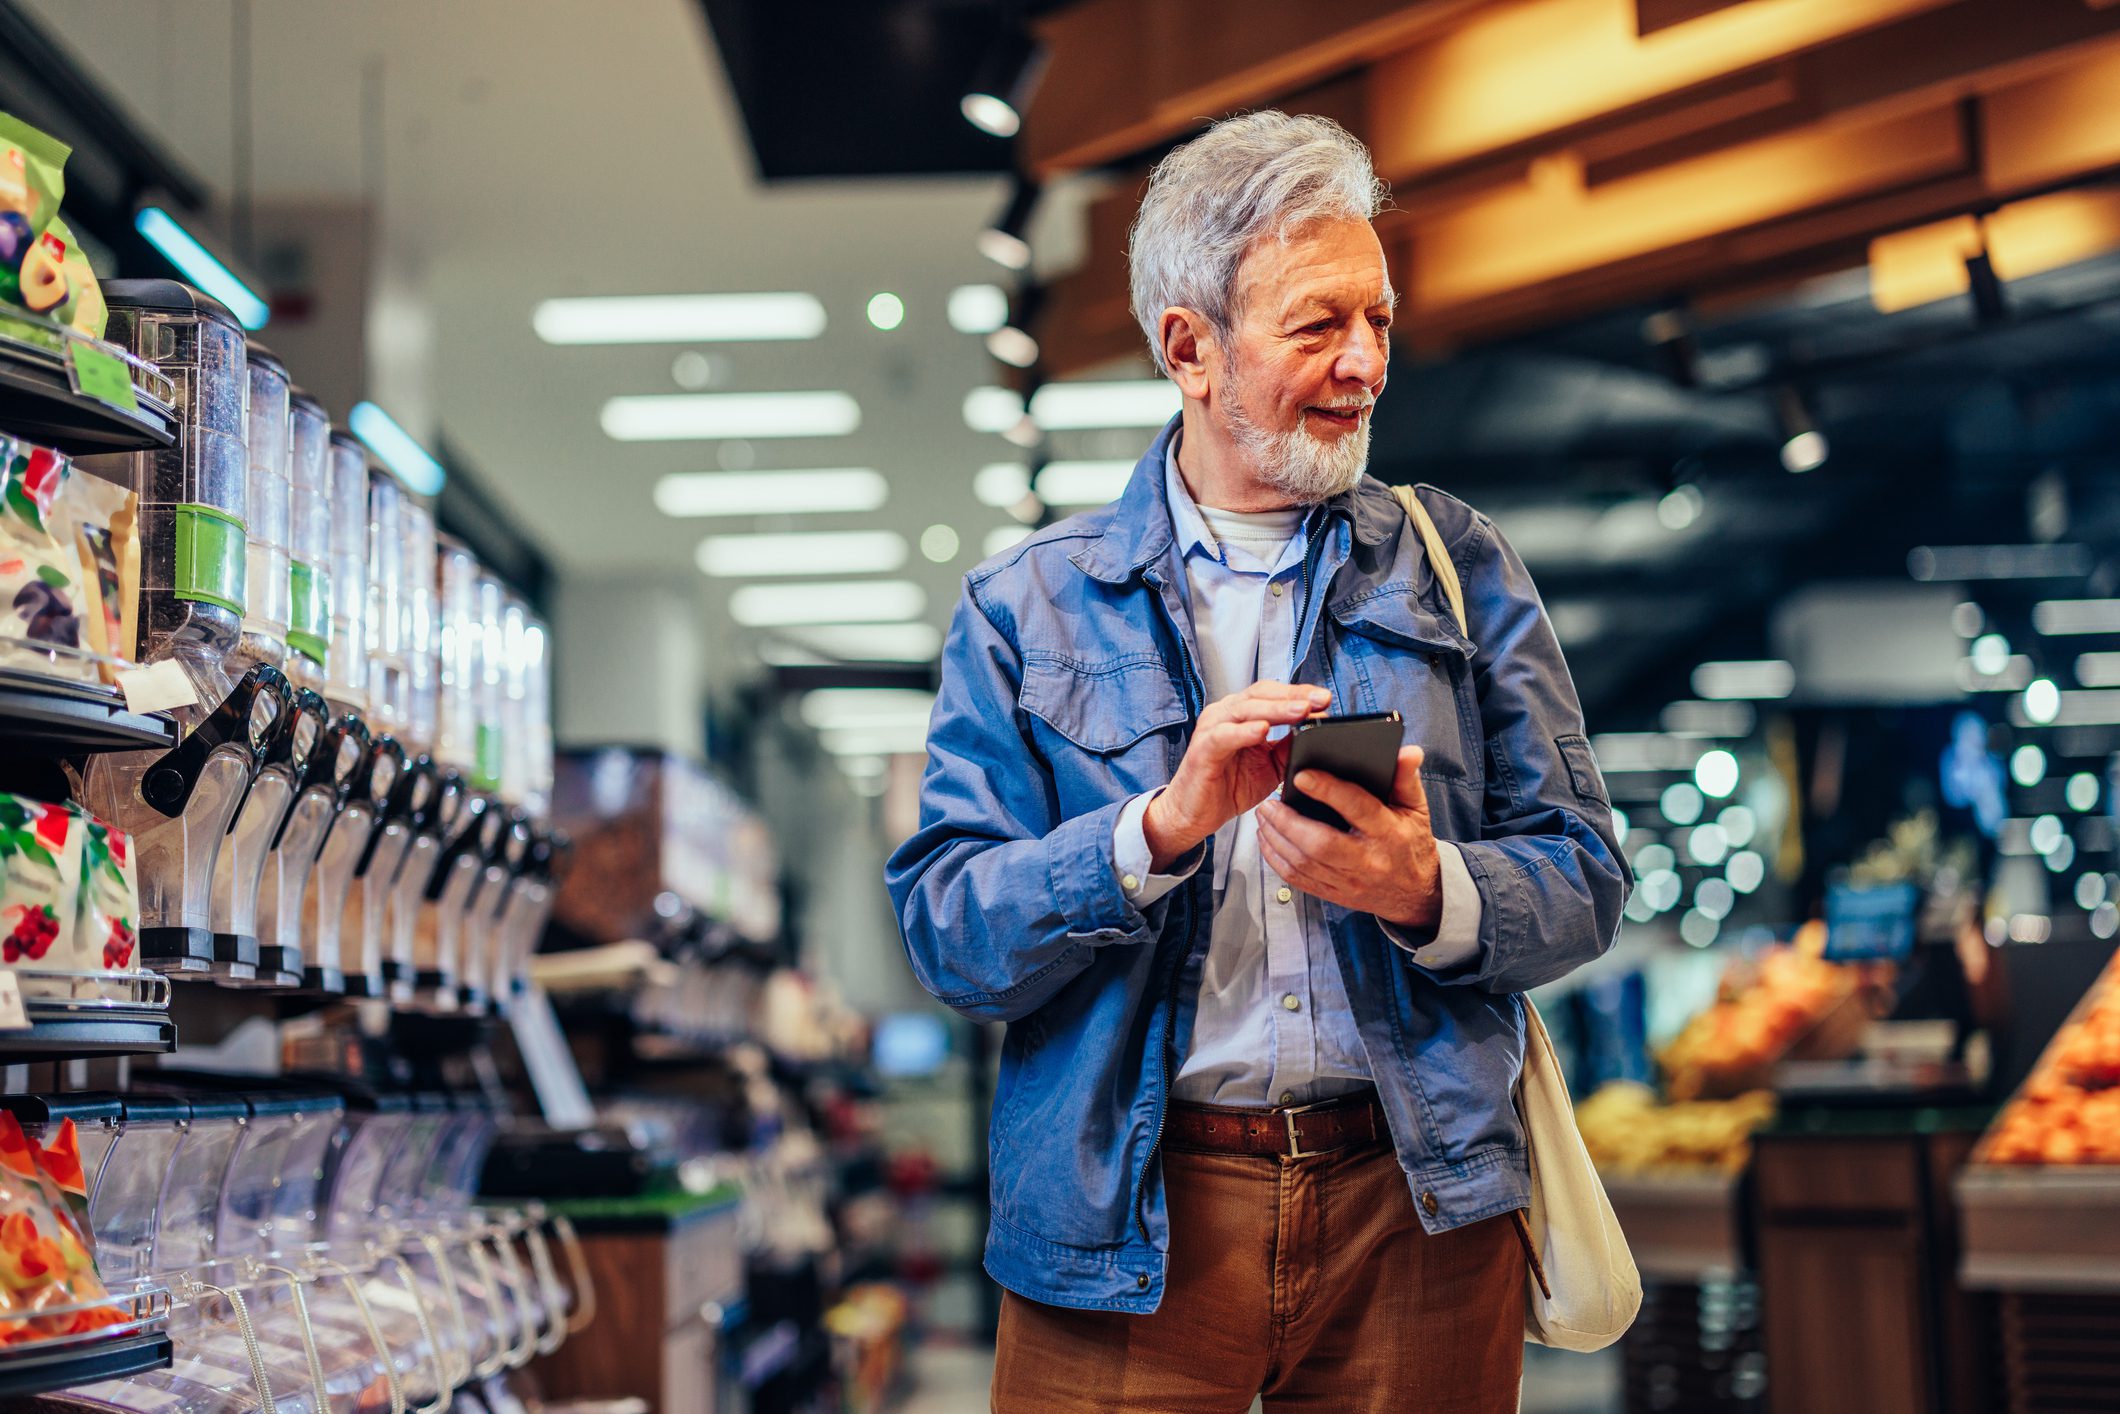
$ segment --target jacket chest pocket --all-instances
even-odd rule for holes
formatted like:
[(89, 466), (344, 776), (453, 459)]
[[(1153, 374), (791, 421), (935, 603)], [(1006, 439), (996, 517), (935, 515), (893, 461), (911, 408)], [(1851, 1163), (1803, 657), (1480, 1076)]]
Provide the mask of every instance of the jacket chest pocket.
[(1052, 772), (1063, 818), (1168, 782), (1182, 753), (1190, 713), (1161, 658), (1132, 658), (1099, 665), (1082, 665), (1055, 656), (1026, 658), (1018, 705), (1030, 718), (1034, 740)]
[(1405, 743), (1425, 748), (1424, 778), (1430, 783), (1432, 803), (1441, 818), (1455, 815), (1446, 801), (1432, 799), (1436, 783), (1468, 797), (1475, 810), (1483, 784), (1484, 738), (1471, 680), (1472, 645), (1419, 606), (1406, 584), (1383, 586), (1350, 602), (1333, 606), (1339, 648), (1358, 679), (1366, 711), (1399, 710), (1406, 720)]

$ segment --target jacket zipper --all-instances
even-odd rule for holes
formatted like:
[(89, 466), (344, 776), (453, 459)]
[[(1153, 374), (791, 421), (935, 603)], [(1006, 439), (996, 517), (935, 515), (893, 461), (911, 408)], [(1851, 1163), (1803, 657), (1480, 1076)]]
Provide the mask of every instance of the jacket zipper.
[[(1144, 1218), (1148, 1175), (1157, 1158), (1166, 1125), (1172, 1079), (1171, 1060), (1175, 1050), (1175, 1026), (1178, 1001), (1177, 978), (1196, 941), (1200, 911), (1196, 903), (1190, 904), (1185, 945), (1178, 952), (1162, 983), (1166, 1004), (1165, 1033), (1159, 1056), (1161, 1083), (1155, 1132), (1136, 1187), (1135, 1219), (1143, 1241), (1153, 1243)], [(1179, 650), (1194, 722), (1204, 709), (1204, 692), (1182, 627), (1174, 619), (1171, 625)], [(1201, 874), (1211, 879), (1211, 839), (1201, 865)], [(1144, 576), (1157, 590), (1160, 605), (1163, 581), (1151, 571)], [(1167, 618), (1171, 618), (1167, 605), (1163, 606)]]

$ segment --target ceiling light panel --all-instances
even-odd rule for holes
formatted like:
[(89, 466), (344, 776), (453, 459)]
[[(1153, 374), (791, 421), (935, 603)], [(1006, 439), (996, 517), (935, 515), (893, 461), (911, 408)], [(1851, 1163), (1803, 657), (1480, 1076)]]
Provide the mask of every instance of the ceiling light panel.
[(909, 555), (905, 536), (885, 530), (833, 532), (713, 535), (701, 540), (695, 558), (701, 572), (715, 578), (744, 578), (846, 574), (885, 573), (901, 569)]
[(533, 328), (544, 342), (561, 345), (779, 341), (816, 339), (826, 330), (825, 307), (811, 294), (789, 292), (597, 297), (552, 299), (541, 302), (532, 313)]
[(1054, 506), (1091, 506), (1107, 504), (1119, 497), (1137, 464), (1130, 460), (1103, 461), (1055, 461), (1047, 464), (1038, 474), (1034, 488), (1042, 501)]
[(969, 284), (953, 288), (947, 299), (946, 316), (951, 328), (961, 333), (977, 335), (989, 334), (1003, 327), (1009, 315), (1007, 295), (999, 286), (992, 284)]
[(844, 436), (861, 427), (861, 406), (848, 393), (833, 391), (632, 395), (607, 399), (600, 420), (606, 434), (618, 441), (745, 439)]
[(729, 611), (733, 620), (747, 627), (775, 627), (795, 625), (899, 623), (919, 618), (926, 608), (925, 594), (918, 584), (902, 580), (861, 580), (742, 586), (731, 593)]
[(863, 512), (882, 508), (888, 497), (888, 482), (878, 471), (870, 468), (825, 468), (766, 472), (695, 472), (664, 475), (654, 486), (654, 503), (661, 512), (672, 517), (698, 517)]
[(844, 660), (921, 663), (935, 661), (941, 654), (942, 634), (935, 626), (924, 622), (855, 624), (835, 622), (780, 629), (781, 636), (800, 646), (828, 657)]
[(1183, 398), (1174, 384), (1164, 379), (1101, 382), (1051, 383), (1039, 389), (1032, 398), (1029, 410), (1040, 427), (1051, 430), (1160, 427), (1179, 411)]

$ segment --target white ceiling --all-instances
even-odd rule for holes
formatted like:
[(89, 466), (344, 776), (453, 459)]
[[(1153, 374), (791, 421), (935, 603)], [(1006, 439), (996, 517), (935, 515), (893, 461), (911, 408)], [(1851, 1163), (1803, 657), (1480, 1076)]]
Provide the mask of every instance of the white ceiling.
[[(435, 321), (431, 395), (436, 424), (568, 578), (697, 580), (711, 626), (727, 591), (698, 577), (691, 552), (706, 530), (890, 526), (914, 541), (930, 523), (953, 525), (964, 547), (953, 564), (930, 565), (915, 552), (908, 573), (927, 588), (932, 622), (944, 622), (960, 575), (1004, 517), (971, 497), (977, 467), (1013, 455), (999, 438), (967, 431), (958, 411), (966, 391), (993, 378), (979, 341), (949, 329), (943, 307), (951, 287), (1002, 275), (972, 250), (971, 238), (1004, 196), (997, 180), (819, 183), (765, 191), (753, 179), (746, 138), (695, 0), (330, 0), (251, 0), (255, 201), (357, 200), (364, 191), (363, 75), (381, 66), (379, 267)], [(828, 309), (829, 331), (817, 342), (712, 346), (720, 390), (843, 388), (861, 402), (863, 426), (849, 437), (755, 443), (614, 443), (598, 429), (600, 403), (613, 394), (679, 391), (670, 368), (681, 347), (551, 347), (531, 333), (531, 308), (553, 295), (781, 289), (814, 291)], [(229, 0), (28, 0), (30, 9), (191, 169), (225, 195), (233, 172)], [(868, 464), (890, 478), (891, 501), (880, 513), (747, 522), (675, 522), (653, 510), (650, 489), (660, 473), (748, 465), (764, 469)], [(1041, 265), (1067, 259), (1077, 196), (1050, 203), (1040, 225)], [(904, 296), (906, 322), (889, 334), (869, 327), (863, 309), (879, 289)]]

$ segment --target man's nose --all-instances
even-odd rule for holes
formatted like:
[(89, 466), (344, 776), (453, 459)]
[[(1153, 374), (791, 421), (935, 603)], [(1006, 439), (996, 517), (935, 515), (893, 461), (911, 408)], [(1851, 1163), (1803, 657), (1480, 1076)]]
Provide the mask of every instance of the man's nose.
[(1334, 372), (1341, 381), (1356, 382), (1372, 388), (1383, 378), (1388, 360), (1383, 333), (1365, 320), (1359, 322), (1342, 344)]

